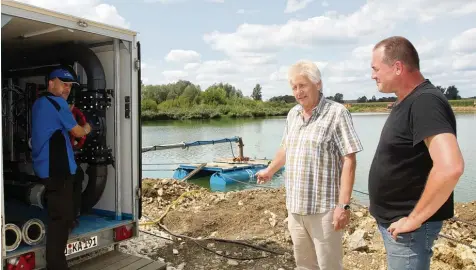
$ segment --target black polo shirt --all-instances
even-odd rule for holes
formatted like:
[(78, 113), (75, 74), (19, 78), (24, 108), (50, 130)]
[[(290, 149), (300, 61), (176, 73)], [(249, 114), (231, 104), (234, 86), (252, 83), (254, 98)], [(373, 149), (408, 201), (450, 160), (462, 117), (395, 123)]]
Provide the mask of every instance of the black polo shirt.
[[(429, 80), (425, 80), (411, 93), (393, 108), (382, 130), (380, 140), (370, 169), (368, 187), (370, 198), (370, 212), (379, 222), (390, 223), (407, 216), (411, 213), (422, 194), (433, 163), (424, 139), (430, 136), (442, 133), (451, 133), (456, 135), (456, 122), (454, 113), (446, 98)], [(453, 198), (453, 192), (443, 206), (427, 221), (445, 220), (452, 217), (454, 213)]]

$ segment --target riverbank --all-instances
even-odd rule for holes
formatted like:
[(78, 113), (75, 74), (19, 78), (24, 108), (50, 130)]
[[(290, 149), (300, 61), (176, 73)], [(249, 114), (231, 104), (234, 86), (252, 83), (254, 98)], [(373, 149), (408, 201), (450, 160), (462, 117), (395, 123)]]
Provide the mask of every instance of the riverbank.
[(147, 121), (170, 120), (206, 119), (229, 118), (250, 118), (263, 117), (282, 116), (286, 116), (288, 112), (295, 104), (255, 102), (247, 106), (219, 105), (215, 106), (205, 105), (198, 105), (184, 108), (178, 107), (173, 107), (168, 109), (156, 110), (143, 110), (141, 114), (142, 120)]
[[(252, 103), (255, 105), (245, 106), (239, 106), (219, 105), (215, 106), (203, 105), (199, 105), (186, 108), (171, 108), (163, 110), (142, 110), (141, 117), (143, 121), (178, 120), (201, 119), (239, 118), (256, 118), (280, 116), (286, 116), (289, 111), (295, 104), (289, 103), (269, 103), (263, 102), (261, 103)], [(369, 102), (367, 103), (362, 103), (344, 104), (351, 113), (360, 112), (358, 113), (389, 112), (392, 110), (386, 107), (391, 103), (385, 102)], [(450, 103), (455, 112), (476, 112), (476, 107), (473, 100), (451, 100)]]
[[(142, 190), (143, 213), (142, 224), (163, 217), (162, 224), (178, 237), (172, 236), (162, 228), (152, 225), (141, 225), (141, 237), (121, 244), (121, 250), (158, 260), (166, 261), (170, 269), (294, 269), (294, 262), (291, 239), (287, 227), (284, 189), (260, 189), (229, 192), (212, 192), (198, 186), (169, 179), (144, 179)], [(385, 251), (374, 220), (368, 213), (366, 207), (353, 203), (351, 223), (345, 231), (344, 242), (345, 255), (344, 259), (345, 269), (385, 269)], [(476, 269), (476, 255), (468, 246), (450, 241), (440, 237), (435, 246), (431, 269)], [(447, 221), (444, 226), (443, 234), (463, 241), (464, 244), (476, 245), (476, 227), (459, 222)], [(476, 224), (476, 202), (456, 205), (456, 216)], [(224, 241), (220, 239), (245, 241), (255, 247), (241, 245)], [(182, 194), (182, 199), (177, 201)]]

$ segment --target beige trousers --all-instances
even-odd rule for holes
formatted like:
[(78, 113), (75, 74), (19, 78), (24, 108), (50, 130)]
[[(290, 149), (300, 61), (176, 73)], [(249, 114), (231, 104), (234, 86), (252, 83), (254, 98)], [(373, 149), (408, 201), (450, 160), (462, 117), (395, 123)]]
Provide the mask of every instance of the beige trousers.
[(333, 218), (333, 211), (329, 211), (321, 214), (307, 215), (289, 214), (288, 221), (288, 227), (293, 242), (294, 256), (298, 270), (342, 270), (343, 250), (342, 242), (343, 230), (335, 231), (332, 224)]

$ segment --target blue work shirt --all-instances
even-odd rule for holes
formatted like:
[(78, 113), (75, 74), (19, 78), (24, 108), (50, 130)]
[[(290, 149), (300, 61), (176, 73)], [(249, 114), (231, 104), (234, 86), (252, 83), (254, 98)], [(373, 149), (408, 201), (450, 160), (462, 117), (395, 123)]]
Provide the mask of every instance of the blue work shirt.
[[(74, 158), (74, 154), (70, 140), (69, 131), (78, 124), (77, 123), (64, 98), (55, 96), (49, 92), (44, 94), (34, 102), (32, 109), (32, 136), (31, 140), (32, 152), (33, 168), (37, 176), (41, 178), (46, 178), (50, 177), (51, 168), (57, 171), (66, 171), (66, 158), (68, 161), (69, 167), (69, 171), (73, 176), (76, 172), (77, 166)], [(55, 136), (56, 132), (61, 132), (64, 139), (64, 146), (61, 136)], [(50, 149), (54, 149), (55, 153), (50, 153)], [(53, 102), (47, 99), (50, 98)]]

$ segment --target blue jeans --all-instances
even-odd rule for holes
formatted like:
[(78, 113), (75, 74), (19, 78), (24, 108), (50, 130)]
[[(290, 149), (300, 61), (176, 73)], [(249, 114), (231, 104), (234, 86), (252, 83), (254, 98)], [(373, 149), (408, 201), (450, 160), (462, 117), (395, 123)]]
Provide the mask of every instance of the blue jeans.
[(437, 238), (444, 222), (440, 221), (435, 221), (433, 222), (426, 222), (418, 229), (412, 232), (399, 234), (396, 241), (393, 239), (391, 235), (387, 230), (390, 224), (386, 224), (378, 223), (379, 229), (382, 235), (387, 255), (387, 260), (388, 270), (429, 270), (430, 266), (431, 258), (433, 254), (432, 247), (434, 242)]

